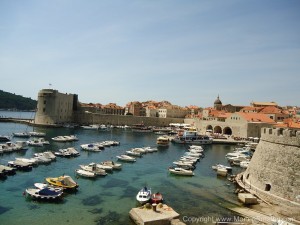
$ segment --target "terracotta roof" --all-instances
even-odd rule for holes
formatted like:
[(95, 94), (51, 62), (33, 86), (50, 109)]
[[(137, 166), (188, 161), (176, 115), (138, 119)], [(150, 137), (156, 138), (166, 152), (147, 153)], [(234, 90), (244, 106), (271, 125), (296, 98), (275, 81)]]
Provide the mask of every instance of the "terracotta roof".
[(247, 107), (243, 107), (240, 111), (253, 111), (260, 112), (261, 109), (263, 109), (263, 107), (257, 107), (249, 106), (245, 106)]
[(248, 113), (238, 112), (236, 113), (245, 119), (249, 122), (258, 122), (271, 123), (275, 123), (275, 121), (269, 118), (266, 114), (258, 113)]
[(280, 109), (274, 106), (266, 106), (268, 107), (264, 107), (260, 112), (260, 113), (271, 114), (279, 114), (283, 113), (283, 110)]
[(286, 119), (282, 122), (284, 123), (279, 123), (275, 125), (276, 127), (291, 128), (300, 129), (300, 122), (292, 119), (290, 118), (288, 119)]

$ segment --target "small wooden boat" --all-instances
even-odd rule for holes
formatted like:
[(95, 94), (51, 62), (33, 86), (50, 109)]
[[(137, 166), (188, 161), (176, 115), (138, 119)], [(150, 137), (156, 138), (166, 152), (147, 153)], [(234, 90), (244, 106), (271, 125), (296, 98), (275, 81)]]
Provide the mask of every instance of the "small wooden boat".
[(152, 203), (156, 203), (157, 204), (162, 202), (163, 201), (163, 197), (161, 193), (157, 192), (158, 193), (153, 193), (151, 196), (151, 201)]
[(150, 200), (151, 196), (151, 189), (149, 189), (146, 187), (145, 187), (141, 189), (138, 193), (136, 197), (137, 201), (141, 204), (145, 204), (146, 203)]
[(46, 178), (46, 180), (49, 184), (54, 186), (61, 187), (68, 190), (68, 189), (70, 190), (78, 188), (79, 185), (69, 176), (68, 175), (64, 175), (59, 177), (53, 177), (55, 178), (50, 177)]

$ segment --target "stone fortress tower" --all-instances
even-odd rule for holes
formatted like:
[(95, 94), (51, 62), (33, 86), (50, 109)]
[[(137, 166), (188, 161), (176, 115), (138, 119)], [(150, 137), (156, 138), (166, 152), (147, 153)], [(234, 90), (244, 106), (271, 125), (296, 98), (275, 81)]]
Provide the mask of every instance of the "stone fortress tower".
[(34, 123), (42, 125), (52, 125), (64, 123), (69, 122), (73, 122), (73, 111), (77, 110), (78, 104), (78, 96), (73, 94), (67, 94), (60, 93), (56, 90), (50, 89), (43, 89), (39, 91), (38, 96), (37, 112), (36, 113)]
[(295, 219), (300, 220), (300, 131), (278, 128), (262, 128), (260, 144), (259, 143), (248, 167), (241, 178), (245, 188), (252, 193), (256, 194), (263, 199), (278, 206)]

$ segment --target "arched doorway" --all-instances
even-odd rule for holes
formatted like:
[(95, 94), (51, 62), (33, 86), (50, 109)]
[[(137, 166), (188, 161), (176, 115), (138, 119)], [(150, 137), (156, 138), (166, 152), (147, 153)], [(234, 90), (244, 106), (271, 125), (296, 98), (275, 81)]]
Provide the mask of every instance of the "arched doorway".
[(209, 124), (206, 128), (207, 133), (208, 132), (212, 132), (213, 131), (213, 127), (210, 125)]
[(214, 133), (222, 134), (222, 128), (219, 126), (214, 127), (214, 131), (213, 129)]
[(232, 129), (229, 127), (225, 127), (223, 130), (223, 134), (228, 135), (232, 135)]

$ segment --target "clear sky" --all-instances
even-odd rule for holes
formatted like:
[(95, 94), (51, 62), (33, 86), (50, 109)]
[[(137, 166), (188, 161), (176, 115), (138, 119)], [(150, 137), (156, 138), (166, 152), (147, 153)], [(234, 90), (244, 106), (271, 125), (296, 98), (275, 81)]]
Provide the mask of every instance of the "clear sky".
[(294, 0), (24, 0), (0, 0), (0, 89), (35, 99), (40, 89), (52, 87), (60, 92), (78, 94), (80, 101), (106, 104), (112, 102), (122, 106), (131, 101), (166, 100), (179, 106), (195, 105), (203, 107), (211, 106), (219, 93), (222, 104), (249, 105), (251, 101), (274, 101), (281, 105), (300, 105), (300, 0)]

